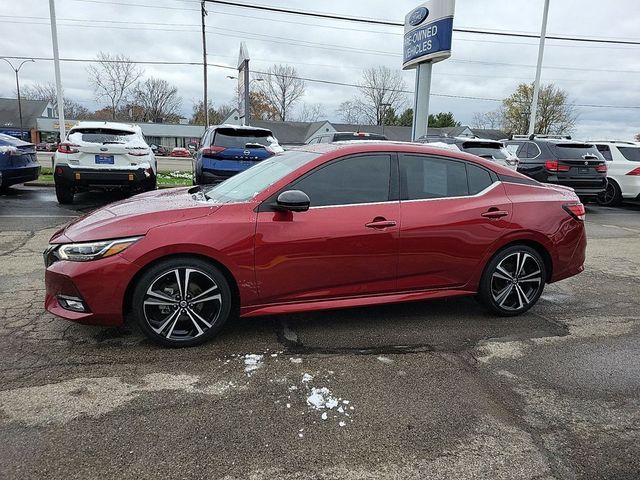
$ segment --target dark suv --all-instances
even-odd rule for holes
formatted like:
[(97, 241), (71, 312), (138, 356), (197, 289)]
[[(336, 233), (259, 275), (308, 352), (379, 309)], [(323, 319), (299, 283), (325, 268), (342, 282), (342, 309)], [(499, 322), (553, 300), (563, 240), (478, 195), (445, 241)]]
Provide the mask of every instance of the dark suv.
[(205, 132), (201, 140), (200, 148), (196, 153), (194, 161), (194, 184), (200, 184), (219, 183), (236, 174), (247, 169), (263, 160), (283, 151), (270, 130), (256, 127), (228, 125), (211, 126)]
[(573, 188), (578, 196), (582, 199), (594, 199), (606, 189), (607, 181), (607, 166), (604, 158), (593, 144), (573, 141), (567, 136), (516, 136), (504, 141), (508, 149), (517, 155), (520, 161), (517, 171), (544, 183), (557, 184)]

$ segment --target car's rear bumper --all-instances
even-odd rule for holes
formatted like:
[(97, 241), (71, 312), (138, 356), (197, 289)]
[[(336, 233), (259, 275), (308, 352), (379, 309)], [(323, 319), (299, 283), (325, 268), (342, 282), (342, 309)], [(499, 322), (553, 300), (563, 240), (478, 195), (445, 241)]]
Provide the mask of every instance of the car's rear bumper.
[(72, 167), (66, 164), (57, 164), (54, 170), (54, 180), (56, 184), (74, 187), (87, 187), (92, 186), (115, 187), (139, 187), (145, 183), (152, 182), (155, 175), (151, 169), (142, 167), (129, 169), (110, 169), (108, 168), (100, 169), (77, 167)]
[(202, 184), (216, 184), (221, 182), (235, 175), (240, 172), (214, 172), (206, 170), (203, 170), (201, 174), (197, 178), (197, 183)]
[(37, 180), (40, 174), (41, 169), (40, 165), (28, 165), (28, 166), (4, 169), (1, 170), (2, 175), (0, 179), (0, 186), (5, 187), (26, 182)]
[[(126, 289), (138, 268), (119, 255), (113, 257), (87, 262), (58, 261), (48, 266), (45, 272), (46, 293), (45, 298), (45, 309), (54, 315), (83, 324), (111, 326), (119, 326), (124, 323), (123, 310)], [(79, 299), (87, 309), (83, 312), (73, 311), (62, 307), (61, 297)], [(105, 283), (105, 278), (110, 279)]]

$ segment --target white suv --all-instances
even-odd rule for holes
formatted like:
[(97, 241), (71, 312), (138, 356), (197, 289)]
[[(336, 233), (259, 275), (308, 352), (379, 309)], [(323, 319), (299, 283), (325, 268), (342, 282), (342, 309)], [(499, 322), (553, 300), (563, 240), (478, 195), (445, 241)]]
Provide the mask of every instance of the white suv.
[(622, 141), (589, 141), (589, 143), (593, 143), (605, 158), (608, 166), (608, 182), (606, 191), (598, 197), (598, 201), (601, 205), (610, 206), (615, 206), (620, 204), (623, 200), (640, 199), (640, 147), (637, 143)]
[(146, 142), (139, 126), (128, 124), (109, 122), (81, 122), (70, 130), (64, 142), (60, 143), (54, 157), (54, 176), (56, 195), (59, 203), (64, 204), (72, 203), (75, 192), (93, 188), (110, 189), (128, 189), (132, 191), (146, 191), (155, 189), (157, 180), (157, 161), (151, 149)]

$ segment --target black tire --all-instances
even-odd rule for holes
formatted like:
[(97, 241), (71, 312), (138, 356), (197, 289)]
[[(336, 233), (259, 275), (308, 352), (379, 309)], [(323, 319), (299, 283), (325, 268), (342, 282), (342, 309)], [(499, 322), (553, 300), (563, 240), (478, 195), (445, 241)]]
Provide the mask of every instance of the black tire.
[(513, 316), (522, 314), (531, 308), (538, 300), (543, 291), (547, 275), (546, 269), (543, 259), (537, 251), (525, 245), (514, 245), (498, 252), (487, 264), (480, 283), (479, 300), (490, 312), (503, 316)]
[(74, 195), (74, 191), (72, 187), (56, 184), (55, 186), (55, 190), (57, 201), (61, 204), (65, 205), (73, 203)]
[(232, 311), (233, 299), (229, 285), (225, 277), (216, 267), (202, 259), (187, 257), (177, 257), (157, 263), (142, 275), (135, 286), (132, 299), (132, 313), (141, 330), (150, 340), (159, 345), (169, 347), (190, 347), (205, 343), (216, 335), (228, 319)]
[(614, 207), (619, 206), (622, 202), (622, 193), (620, 188), (617, 183), (611, 180), (608, 180), (606, 190), (597, 197), (597, 200), (600, 205), (610, 207)]
[(157, 186), (157, 176), (154, 175), (154, 176), (147, 180), (143, 189), (146, 192), (156, 190)]

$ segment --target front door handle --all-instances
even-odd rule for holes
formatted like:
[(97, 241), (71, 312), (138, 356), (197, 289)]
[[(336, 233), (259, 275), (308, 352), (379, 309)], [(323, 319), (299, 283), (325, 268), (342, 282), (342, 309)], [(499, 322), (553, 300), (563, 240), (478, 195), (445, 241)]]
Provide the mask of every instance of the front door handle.
[(495, 219), (501, 218), (509, 215), (509, 212), (495, 208), (493, 208), (483, 213), (482, 212), (481, 216), (486, 218)]
[(372, 222), (365, 224), (365, 227), (369, 228), (378, 229), (382, 229), (396, 226), (396, 222), (391, 220), (387, 220), (381, 217), (376, 217)]

